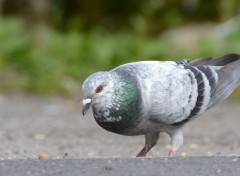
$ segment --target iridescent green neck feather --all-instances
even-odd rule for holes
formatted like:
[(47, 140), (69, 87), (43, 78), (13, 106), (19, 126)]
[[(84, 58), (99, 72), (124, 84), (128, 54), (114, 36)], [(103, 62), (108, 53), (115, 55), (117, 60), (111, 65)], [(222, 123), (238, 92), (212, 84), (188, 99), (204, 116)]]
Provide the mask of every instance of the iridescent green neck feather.
[[(137, 80), (133, 77), (127, 73), (122, 71), (118, 71), (117, 74), (116, 72), (117, 76), (115, 79), (115, 83), (113, 84), (116, 84), (113, 94), (115, 94), (111, 97), (112, 99), (112, 105), (105, 111), (108, 113), (102, 112), (99, 115), (99, 112), (95, 112), (93, 107), (94, 115), (94, 116), (98, 124), (105, 129), (112, 132), (122, 134), (129, 132), (131, 129), (137, 125), (140, 119), (141, 113), (141, 107), (140, 109), (141, 103), (140, 90), (138, 89)], [(117, 85), (122, 85), (118, 88)]]

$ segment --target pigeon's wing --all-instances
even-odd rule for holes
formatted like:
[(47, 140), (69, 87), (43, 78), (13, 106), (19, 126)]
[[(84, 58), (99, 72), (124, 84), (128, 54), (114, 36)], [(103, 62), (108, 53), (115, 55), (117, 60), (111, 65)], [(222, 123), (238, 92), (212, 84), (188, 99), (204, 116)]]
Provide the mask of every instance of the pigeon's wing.
[(208, 108), (210, 108), (217, 104), (219, 102), (228, 97), (240, 83), (240, 55), (236, 54), (229, 54), (216, 59), (205, 58), (194, 61), (190, 63), (190, 65), (194, 66), (203, 72), (206, 76), (208, 80), (211, 87), (211, 92), (210, 94), (211, 98), (209, 103)]
[(216, 86), (211, 95), (211, 98), (208, 109), (212, 107), (229, 96), (240, 84), (240, 55), (232, 54), (231, 55), (227, 55), (222, 57), (218, 59), (216, 59), (215, 65), (219, 65), (221, 66), (220, 69), (215, 69), (215, 70), (217, 73), (218, 77), (218, 81)]
[[(240, 56), (235, 54), (231, 54), (215, 59), (205, 58), (196, 62), (176, 62), (178, 66), (168, 74), (172, 76), (161, 77), (155, 84), (155, 89), (153, 88), (154, 95), (152, 98), (153, 102), (150, 115), (153, 120), (173, 125), (180, 125), (192, 120), (208, 109), (214, 106), (229, 96), (240, 83)], [(162, 90), (163, 85), (166, 87)]]
[[(203, 59), (203, 62), (195, 62), (194, 65), (191, 61), (190, 65), (184, 65), (183, 67), (191, 71), (194, 75), (194, 79), (196, 79), (198, 84), (198, 95), (197, 99), (196, 104), (190, 115), (186, 119), (173, 124), (176, 125), (183, 124), (197, 116), (208, 109), (214, 106), (229, 96), (240, 84), (240, 55), (234, 54), (230, 54), (216, 59)], [(203, 63), (207, 64), (209, 65), (203, 65)]]
[(161, 63), (158, 68), (156, 66), (153, 74), (149, 74), (149, 78), (142, 81), (144, 90), (151, 90), (149, 91), (143, 91), (143, 100), (145, 103), (146, 110), (151, 121), (159, 122), (166, 124), (173, 124), (184, 120), (190, 115), (196, 104), (197, 98), (197, 83), (196, 79), (193, 79), (194, 75), (190, 73), (190, 70), (184, 68), (181, 63), (171, 66), (165, 65), (163, 68)]

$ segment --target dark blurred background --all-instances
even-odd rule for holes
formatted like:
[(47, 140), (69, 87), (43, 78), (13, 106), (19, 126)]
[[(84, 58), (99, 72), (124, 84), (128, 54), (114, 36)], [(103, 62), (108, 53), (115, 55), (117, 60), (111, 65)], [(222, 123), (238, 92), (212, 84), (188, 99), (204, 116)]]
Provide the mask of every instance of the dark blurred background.
[(48, 95), (74, 95), (80, 92), (82, 81), (91, 73), (101, 70), (109, 70), (120, 64), (133, 61), (146, 60), (174, 60), (186, 58), (194, 59), (207, 56), (217, 57), (229, 53), (240, 53), (240, 0), (130, 0), (97, 0), (93, 1), (87, 0), (0, 0), (0, 92), (24, 92)]

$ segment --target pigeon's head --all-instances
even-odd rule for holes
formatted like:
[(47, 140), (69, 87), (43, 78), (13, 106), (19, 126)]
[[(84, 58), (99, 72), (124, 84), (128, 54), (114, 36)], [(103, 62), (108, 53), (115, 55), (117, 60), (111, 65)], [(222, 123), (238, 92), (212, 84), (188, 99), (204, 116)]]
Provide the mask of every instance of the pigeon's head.
[(111, 96), (111, 89), (112, 85), (110, 79), (111, 76), (110, 76), (109, 72), (98, 72), (89, 76), (84, 82), (82, 86), (83, 98), (83, 105), (82, 114), (85, 115), (89, 108), (90, 108), (91, 104), (95, 104), (103, 102), (106, 97)]
[(141, 105), (141, 101), (139, 89), (138, 89), (136, 80), (127, 73), (120, 70), (114, 70), (116, 71), (104, 72), (98, 72), (91, 75), (85, 80), (82, 87), (83, 95), (83, 105), (82, 114), (85, 115), (88, 110), (91, 106), (93, 110), (93, 114), (96, 121), (100, 126), (109, 131), (122, 134), (124, 133), (139, 122), (138, 120), (141, 115), (141, 111), (140, 109)]

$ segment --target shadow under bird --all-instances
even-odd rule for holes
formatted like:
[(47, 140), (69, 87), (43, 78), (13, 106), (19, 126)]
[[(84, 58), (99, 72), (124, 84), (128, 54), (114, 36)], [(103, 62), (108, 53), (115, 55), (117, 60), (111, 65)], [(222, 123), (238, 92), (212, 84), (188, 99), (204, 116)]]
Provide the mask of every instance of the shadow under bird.
[(82, 112), (84, 116), (88, 109), (92, 106), (93, 114), (96, 121), (101, 127), (108, 131), (119, 134), (132, 136), (135, 135), (145, 135), (145, 147), (138, 153), (137, 157), (144, 157), (152, 147), (156, 145), (159, 138), (160, 133), (167, 133), (171, 138), (171, 144), (172, 148), (169, 152), (169, 156), (174, 156), (183, 143), (183, 138), (182, 129), (184, 125), (219, 103), (230, 95), (240, 84), (240, 55), (236, 54), (229, 54), (216, 59), (208, 58), (199, 59), (191, 62), (185, 59), (177, 62), (171, 61), (147, 61), (135, 62), (122, 65), (108, 72), (98, 72), (91, 75), (85, 80), (82, 87), (83, 95), (83, 107)]

